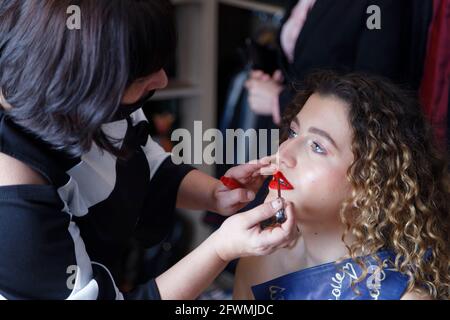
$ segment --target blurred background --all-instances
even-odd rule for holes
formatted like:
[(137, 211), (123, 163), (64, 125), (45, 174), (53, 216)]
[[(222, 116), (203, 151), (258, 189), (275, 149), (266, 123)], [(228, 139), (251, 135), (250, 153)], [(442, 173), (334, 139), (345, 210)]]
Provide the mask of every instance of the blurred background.
[[(194, 121), (202, 121), (203, 131), (210, 128), (227, 129), (270, 129), (279, 128), (272, 110), (278, 110), (281, 114), (309, 72), (323, 68), (346, 72), (361, 71), (377, 74), (388, 78), (417, 95), (422, 103), (423, 111), (434, 127), (437, 143), (448, 152), (449, 119), (447, 115), (449, 103), (450, 77), (450, 0), (267, 0), (173, 0), (178, 32), (178, 47), (176, 57), (167, 70), (170, 79), (168, 88), (159, 92), (144, 109), (152, 125), (152, 136), (168, 151), (172, 150), (171, 133), (178, 128), (185, 128), (192, 132)], [(213, 213), (178, 211), (176, 225), (163, 243), (153, 248), (142, 248), (137, 241), (131, 241), (128, 255), (124, 257), (121, 290), (128, 291), (145, 278), (159, 275), (194, 248), (222, 223), (222, 219)], [(274, 105), (260, 106), (249, 103), (245, 82), (252, 77), (253, 70), (261, 70), (267, 77), (254, 79), (257, 84), (267, 83), (277, 96)], [(231, 299), (235, 262), (232, 262), (213, 285), (200, 299)], [(196, 165), (200, 170), (217, 177), (223, 175), (230, 166), (219, 164), (214, 166)], [(249, 207), (257, 205), (265, 198), (263, 191)], [(273, 75), (278, 69), (281, 77)]]

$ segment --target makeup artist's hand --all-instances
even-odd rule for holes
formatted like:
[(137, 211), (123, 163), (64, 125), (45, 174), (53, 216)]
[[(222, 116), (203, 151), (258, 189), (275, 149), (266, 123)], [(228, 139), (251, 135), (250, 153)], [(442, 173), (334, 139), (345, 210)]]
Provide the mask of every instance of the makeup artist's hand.
[(273, 157), (267, 157), (257, 161), (253, 161), (249, 163), (231, 168), (223, 175), (227, 178), (231, 178), (238, 182), (242, 187), (233, 190), (219, 182), (217, 185), (214, 194), (216, 201), (216, 212), (226, 216), (232, 215), (242, 208), (254, 199), (256, 194), (261, 187), (264, 181), (270, 173), (276, 170), (276, 167), (273, 163)]
[(287, 246), (300, 236), (297, 228), (292, 204), (288, 202), (284, 203), (287, 220), (281, 225), (273, 228), (261, 229), (260, 222), (272, 217), (283, 207), (283, 201), (278, 199), (273, 202), (264, 204), (249, 211), (229, 217), (222, 225), (212, 236), (213, 242), (217, 255), (224, 261), (230, 261), (239, 257), (252, 256), (260, 256), (270, 254), (276, 250)]

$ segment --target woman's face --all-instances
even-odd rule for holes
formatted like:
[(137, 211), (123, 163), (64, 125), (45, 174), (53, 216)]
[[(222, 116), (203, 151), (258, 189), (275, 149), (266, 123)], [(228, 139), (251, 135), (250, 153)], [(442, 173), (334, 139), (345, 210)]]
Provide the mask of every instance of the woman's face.
[(163, 68), (161, 70), (147, 77), (142, 78), (137, 80), (127, 88), (125, 92), (121, 103), (125, 105), (133, 104), (148, 93), (153, 90), (162, 89), (166, 87), (168, 83), (168, 78)]
[[(354, 158), (351, 150), (352, 132), (348, 120), (348, 107), (346, 103), (339, 99), (332, 96), (323, 96), (314, 93), (309, 99), (301, 111), (291, 123), (289, 139), (280, 146), (278, 154), (280, 171), (292, 186), (293, 190), (282, 190), (282, 197), (294, 204), (298, 222), (333, 220), (339, 219), (339, 211), (343, 202), (350, 195), (350, 184), (346, 177), (346, 173)], [(270, 199), (277, 197), (277, 191), (272, 189), (269, 195)]]

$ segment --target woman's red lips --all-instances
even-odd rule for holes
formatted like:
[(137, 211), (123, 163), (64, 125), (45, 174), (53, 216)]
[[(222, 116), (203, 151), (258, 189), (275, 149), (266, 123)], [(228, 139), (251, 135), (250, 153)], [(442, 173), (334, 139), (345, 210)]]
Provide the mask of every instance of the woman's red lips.
[(269, 188), (275, 190), (279, 189), (278, 188), (278, 178), (280, 182), (280, 189), (283, 190), (293, 190), (294, 188), (280, 171), (277, 171), (273, 176), (273, 178), (269, 185)]

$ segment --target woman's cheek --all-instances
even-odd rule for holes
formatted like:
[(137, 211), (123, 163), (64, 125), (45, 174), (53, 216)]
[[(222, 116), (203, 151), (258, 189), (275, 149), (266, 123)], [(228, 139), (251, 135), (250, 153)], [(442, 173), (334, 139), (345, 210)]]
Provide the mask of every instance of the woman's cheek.
[(282, 195), (285, 199), (294, 203), (296, 207), (300, 208), (304, 208), (309, 207), (311, 203), (315, 203), (319, 197), (323, 196), (320, 191), (322, 187), (321, 184), (321, 180), (322, 180), (320, 172), (313, 168), (307, 168), (303, 167), (301, 172), (294, 181), (290, 181), (294, 184), (294, 190), (286, 191), (282, 191)]
[(321, 186), (323, 191), (321, 196), (325, 198), (318, 200), (323, 202), (326, 207), (324, 210), (335, 211), (340, 211), (343, 203), (348, 197), (350, 192), (350, 186), (348, 180), (347, 182), (346, 173), (338, 170), (329, 172), (327, 179), (327, 183)]
[(310, 173), (303, 176), (303, 180), (300, 184), (298, 190), (296, 190), (299, 205), (314, 211), (317, 210), (330, 210), (339, 206), (342, 201), (342, 197), (344, 184), (341, 173), (333, 170), (325, 171), (320, 171), (310, 171)]

